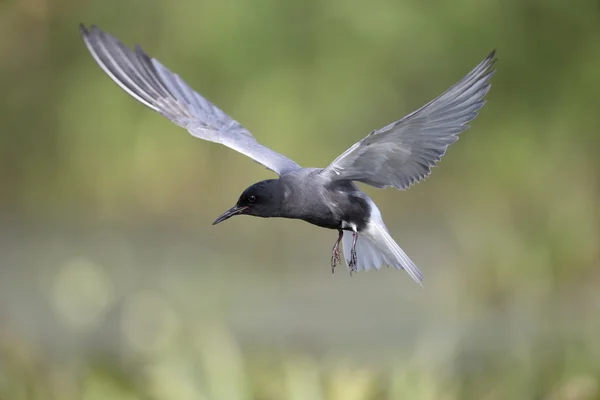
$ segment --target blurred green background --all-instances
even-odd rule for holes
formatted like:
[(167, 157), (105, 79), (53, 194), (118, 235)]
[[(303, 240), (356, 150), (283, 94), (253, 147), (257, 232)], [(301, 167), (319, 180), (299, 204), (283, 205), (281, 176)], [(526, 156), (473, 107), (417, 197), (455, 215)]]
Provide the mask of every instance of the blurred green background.
[[(4, 0), (0, 6), (0, 399), (205, 399), (209, 400), (514, 399), (600, 399), (600, 140), (600, 5), (596, 0), (548, 1), (305, 0), (142, 1)], [(336, 234), (299, 221), (237, 218), (213, 228), (211, 223), (248, 185), (274, 175), (236, 152), (196, 139), (127, 96), (95, 64), (79, 37), (78, 23), (96, 24), (131, 46), (136, 42), (255, 134), (258, 140), (305, 166), (324, 166), (370, 131), (402, 117), (455, 83), (496, 47), (499, 61), (485, 108), (426, 181), (405, 192), (364, 188), (379, 206), (395, 239), (425, 273), (424, 290), (405, 274), (388, 269), (351, 276), (342, 268), (332, 276), (328, 262)]]

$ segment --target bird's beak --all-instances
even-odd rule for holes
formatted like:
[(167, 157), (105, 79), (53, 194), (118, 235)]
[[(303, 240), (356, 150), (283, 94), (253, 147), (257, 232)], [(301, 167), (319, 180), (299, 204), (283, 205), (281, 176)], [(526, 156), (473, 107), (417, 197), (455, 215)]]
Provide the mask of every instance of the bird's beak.
[(214, 221), (212, 225), (215, 225), (224, 221), (228, 219), (233, 216), (240, 214), (249, 207), (240, 207), (236, 205), (234, 205), (234, 206), (225, 212)]

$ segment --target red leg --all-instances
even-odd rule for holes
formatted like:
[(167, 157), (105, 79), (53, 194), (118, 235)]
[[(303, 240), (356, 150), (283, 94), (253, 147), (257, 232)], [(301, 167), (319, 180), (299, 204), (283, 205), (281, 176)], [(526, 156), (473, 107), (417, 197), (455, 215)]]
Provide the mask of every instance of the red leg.
[(357, 260), (356, 247), (356, 243), (358, 238), (358, 234), (357, 232), (353, 232), (353, 240), (351, 250), (351, 257), (349, 265), (350, 269), (350, 273), (358, 271), (357, 270)]
[(343, 230), (339, 229), (338, 231), (339, 233), (338, 237), (333, 247), (332, 252), (331, 266), (332, 268), (331, 270), (333, 274), (336, 266), (340, 261), (340, 243), (343, 237)]

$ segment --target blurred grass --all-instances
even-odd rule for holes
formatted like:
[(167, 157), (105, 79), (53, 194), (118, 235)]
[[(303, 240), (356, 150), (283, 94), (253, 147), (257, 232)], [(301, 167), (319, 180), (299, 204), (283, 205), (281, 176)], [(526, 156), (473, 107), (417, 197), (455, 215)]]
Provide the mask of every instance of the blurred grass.
[[(503, 365), (498, 365), (494, 376), (472, 372), (473, 379), (463, 379), (466, 371), (477, 369), (477, 365), (471, 365), (466, 354), (459, 357), (428, 354), (427, 361), (417, 353), (405, 359), (378, 365), (361, 365), (341, 359), (325, 359), (294, 353), (275, 359), (245, 355), (228, 334), (220, 328), (215, 332), (195, 341), (197, 345), (190, 344), (193, 351), (175, 351), (165, 354), (142, 357), (127, 363), (105, 362), (67, 363), (56, 361), (50, 365), (41, 363), (26, 349), (14, 342), (2, 348), (2, 372), (0, 382), (0, 397), (10, 399), (152, 399), (334, 399), (398, 399), (402, 398), (441, 399), (483, 398), (487, 399), (530, 398), (579, 400), (598, 398), (600, 392), (597, 379), (578, 368), (587, 356), (575, 348), (569, 348), (543, 361), (523, 347), (519, 348), (519, 354)], [(573, 359), (580, 360), (573, 365)]]
[[(310, 0), (303, 2), (232, 0), (217, 2), (6, 0), (0, 3), (0, 262), (0, 399), (9, 399), (373, 399), (600, 399), (600, 160), (597, 155), (600, 81), (600, 9), (597, 1), (375, 1)], [(97, 24), (130, 45), (137, 43), (253, 132), (258, 140), (306, 166), (324, 166), (365, 134), (405, 115), (453, 84), (495, 47), (498, 51), (498, 70), (485, 108), (426, 181), (406, 192), (365, 188), (378, 204), (394, 237), (425, 273), (425, 290), (415, 287), (404, 275), (389, 270), (349, 277), (341, 271), (332, 276), (327, 266), (334, 235), (296, 221), (240, 219), (211, 230), (210, 222), (233, 203), (243, 188), (272, 174), (230, 150), (196, 140), (126, 96), (96, 67), (76, 32), (79, 22)]]

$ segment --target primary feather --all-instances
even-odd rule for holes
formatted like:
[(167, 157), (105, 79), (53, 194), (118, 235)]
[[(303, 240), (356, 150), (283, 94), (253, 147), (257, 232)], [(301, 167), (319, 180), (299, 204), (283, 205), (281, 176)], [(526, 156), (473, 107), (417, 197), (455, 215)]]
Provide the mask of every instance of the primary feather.
[(488, 57), (457, 83), (441, 95), (424, 106), (403, 118), (369, 134), (338, 157), (321, 172), (333, 180), (348, 180), (359, 181), (375, 187), (383, 188), (388, 186), (404, 189), (428, 176), (432, 169), (445, 153), (449, 145), (458, 140), (458, 134), (467, 129), (467, 124), (477, 116), (478, 110), (486, 103), (483, 99), (490, 87), (489, 81), (493, 73), (490, 69), (494, 62), (494, 51)]
[(117, 39), (93, 25), (88, 30), (84, 25), (80, 25), (80, 32), (89, 51), (97, 63), (111, 79), (134, 98), (190, 132), (194, 137), (222, 144), (247, 156), (280, 175), (287, 173), (300, 168), (297, 164), (288, 158), (258, 143), (252, 135), (236, 121), (192, 89), (177, 75), (168, 70), (158, 61), (150, 57), (137, 45), (133, 52)]

